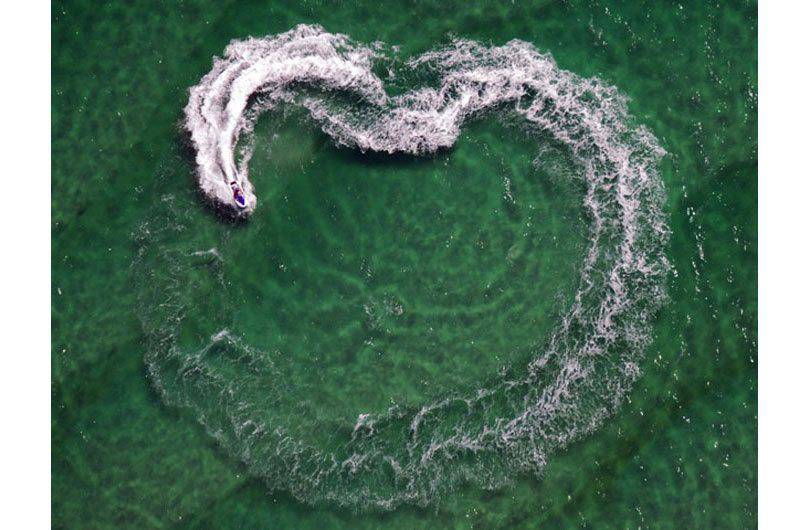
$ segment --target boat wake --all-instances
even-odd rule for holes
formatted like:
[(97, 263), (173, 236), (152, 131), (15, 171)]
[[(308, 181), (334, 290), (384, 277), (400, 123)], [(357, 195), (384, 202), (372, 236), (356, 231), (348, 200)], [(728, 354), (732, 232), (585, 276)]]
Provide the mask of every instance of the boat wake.
[[(462, 39), (401, 64), (394, 50), (380, 43), (365, 45), (317, 26), (300, 26), (280, 35), (232, 42), (190, 94), (184, 121), (196, 150), (196, 168), (200, 189), (210, 200), (246, 217), (258, 204), (248, 173), (249, 149), (236, 144), (251, 132), (259, 115), (283, 105), (305, 108), (315, 123), (338, 144), (360, 150), (417, 155), (452, 146), (467, 119), (491, 115), (526, 132), (548, 137), (564, 145), (582, 171), (583, 206), (591, 224), (576, 294), (542, 351), (533, 352), (526, 367), (468, 395), (451, 395), (417, 408), (398, 407), (361, 414), (351, 427), (346, 442), (329, 445), (313, 443), (286, 429), (265, 402), (279, 408), (284, 395), (269, 355), (252, 347), (232, 330), (213, 330), (203, 348), (186, 352), (176, 345), (183, 317), (178, 309), (170, 318), (146, 308), (141, 317), (152, 343), (145, 360), (154, 384), (167, 403), (191, 409), (209, 433), (259, 477), (307, 502), (325, 501), (357, 508), (391, 509), (403, 503), (426, 505), (465, 480), (492, 489), (508, 483), (517, 473), (541, 470), (552, 452), (597, 429), (620, 404), (639, 375), (639, 364), (651, 336), (651, 317), (665, 301), (665, 280), (670, 267), (664, 252), (670, 232), (663, 212), (664, 190), (657, 166), (664, 153), (651, 133), (631, 121), (624, 96), (613, 86), (559, 69), (552, 57), (517, 39), (497, 48)], [(141, 255), (148, 268), (170, 266), (172, 257), (144, 244)], [(426, 86), (393, 96), (386, 85), (404, 76)], [(175, 285), (175, 298), (160, 307), (180, 303), (180, 285)], [(248, 396), (264, 396), (257, 404)]]

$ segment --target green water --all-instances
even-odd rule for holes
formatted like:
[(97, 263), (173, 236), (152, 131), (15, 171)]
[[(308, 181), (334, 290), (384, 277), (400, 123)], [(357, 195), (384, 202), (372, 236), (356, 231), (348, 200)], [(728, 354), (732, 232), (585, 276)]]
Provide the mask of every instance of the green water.
[[(756, 93), (755, 6), (678, 5), (644, 8), (638, 3), (538, 3), (515, 5), (446, 3), (239, 4), (140, 6), (53, 5), (53, 386), (53, 523), (58, 528), (180, 527), (199, 528), (519, 528), (754, 527), (756, 517)], [(556, 154), (544, 168), (530, 164), (542, 141), (522, 137), (488, 118), (468, 125), (454, 149), (431, 158), (366, 157), (332, 146), (325, 136), (294, 116), (264, 117), (255, 131), (251, 177), (258, 189), (260, 207), (244, 226), (218, 220), (194, 192), (191, 156), (183, 149), (179, 123), (187, 93), (232, 38), (282, 32), (300, 23), (316, 23), (366, 42), (378, 39), (401, 46), (406, 57), (446, 42), (450, 34), (500, 44), (517, 37), (552, 53), (559, 66), (586, 77), (597, 75), (629, 96), (632, 116), (652, 130), (668, 154), (662, 166), (672, 237), (668, 254), (676, 273), (669, 281), (670, 303), (659, 313), (640, 379), (619, 412), (593, 435), (553, 456), (541, 477), (523, 473), (497, 492), (464, 485), (425, 508), (405, 506), (387, 513), (358, 514), (323, 504), (310, 506), (250, 475), (250, 468), (218, 446), (186, 410), (165, 406), (147, 378), (145, 356), (152, 347), (149, 324), (172, 316), (161, 292), (171, 273), (141, 258), (143, 239), (169, 247), (185, 258), (178, 291), (188, 311), (181, 313), (180, 347), (194, 349), (223, 327), (237, 330), (257, 351), (266, 351), (283, 376), (262, 392), (284, 398), (270, 403), (270, 413), (293, 418), (286, 428), (317, 434), (321, 445), (361, 411), (384, 409), (399, 400), (416, 407), (443, 393), (457, 392), (526, 361), (525, 351), (542, 346), (572, 293), (587, 234), (578, 190), (560, 175), (574, 169)], [(190, 254), (214, 247), (223, 258)]]

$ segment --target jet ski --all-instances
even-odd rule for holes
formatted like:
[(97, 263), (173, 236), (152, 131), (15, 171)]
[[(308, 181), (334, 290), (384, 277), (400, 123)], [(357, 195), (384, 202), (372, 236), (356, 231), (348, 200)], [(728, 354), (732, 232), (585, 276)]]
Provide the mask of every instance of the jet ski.
[(241, 210), (247, 207), (247, 201), (245, 196), (241, 188), (236, 181), (231, 181), (230, 184), (233, 193), (233, 197), (236, 204)]

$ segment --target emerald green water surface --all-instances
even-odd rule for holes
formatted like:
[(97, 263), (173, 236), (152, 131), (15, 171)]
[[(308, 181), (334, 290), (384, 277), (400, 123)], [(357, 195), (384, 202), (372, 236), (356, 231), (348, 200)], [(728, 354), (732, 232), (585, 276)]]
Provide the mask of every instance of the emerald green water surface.
[[(755, 3), (523, 2), (216, 2), (152, 3), (55, 2), (52, 9), (52, 330), (52, 515), (55, 528), (753, 528), (756, 523), (756, 166), (756, 7)], [(668, 281), (669, 302), (658, 314), (639, 380), (617, 413), (594, 434), (553, 455), (542, 473), (511, 475), (510, 484), (491, 492), (470, 484), (451, 484), (426, 507), (408, 505), (386, 512), (307, 502), (272, 486), (268, 472), (253, 476), (253, 464), (219, 446), (186, 409), (164, 404), (146, 369), (162, 322), (181, 322), (177, 345), (187, 351), (202, 349), (210, 337), (229, 329), (245, 342), (239, 362), (265, 361), (276, 374), (263, 389), (242, 378), (242, 390), (287, 423), (282, 427), (336, 448), (361, 412), (422, 406), (437, 397), (476, 388), (492, 377), (525, 365), (528, 352), (542, 347), (573, 295), (586, 244), (587, 224), (571, 159), (546, 139), (521, 135), (489, 116), (468, 124), (453, 149), (423, 158), (366, 155), (338, 147), (297, 112), (263, 116), (254, 132), (250, 176), (259, 193), (259, 207), (245, 224), (219, 219), (196, 193), (192, 156), (180, 127), (188, 87), (197, 83), (231, 39), (284, 32), (300, 23), (315, 23), (363, 42), (398, 44), (404, 59), (444, 44), (454, 35), (499, 45), (517, 37), (551, 53), (560, 67), (584, 77), (596, 76), (628, 95), (631, 116), (652, 131), (668, 154), (661, 163), (672, 235), (667, 255), (675, 271)], [(222, 376), (234, 381), (240, 373), (221, 362)], [(547, 164), (533, 162), (545, 151)]]

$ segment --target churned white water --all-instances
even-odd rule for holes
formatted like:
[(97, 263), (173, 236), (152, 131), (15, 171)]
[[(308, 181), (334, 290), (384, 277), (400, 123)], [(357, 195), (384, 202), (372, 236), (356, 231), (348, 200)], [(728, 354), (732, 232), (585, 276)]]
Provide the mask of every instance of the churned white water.
[[(551, 56), (518, 39), (496, 48), (463, 39), (405, 62), (403, 69), (423, 72), (436, 83), (391, 96), (373, 66), (395, 52), (380, 43), (365, 45), (317, 26), (301, 25), (283, 34), (232, 42), (190, 93), (185, 122), (196, 151), (197, 180), (207, 199), (244, 215), (252, 215), (257, 205), (256, 188), (249, 178), (247, 148), (237, 161), (237, 141), (252, 129), (258, 116), (282, 105), (300, 106), (339, 145), (366, 151), (419, 155), (454, 145), (464, 123), (472, 117), (493, 115), (524, 130), (546, 135), (564, 145), (582, 170), (583, 205), (591, 223), (577, 291), (545, 348), (533, 354), (524, 372), (507, 374), (501, 382), (468, 395), (451, 396), (413, 410), (364, 411), (354, 422), (349, 443), (335, 451), (320, 448), (280, 429), (259, 407), (249, 406), (245, 389), (257, 384), (256, 376), (243, 370), (240, 381), (229, 381), (207, 370), (206, 351), (225, 345), (256, 363), (266, 359), (231, 330), (216, 333), (202, 352), (182, 352), (173, 344), (163, 344), (147, 356), (150, 374), (166, 402), (191, 408), (205, 428), (248, 466), (252, 473), (308, 502), (325, 500), (344, 505), (390, 509), (402, 503), (427, 504), (465, 479), (489, 488), (507, 483), (516, 473), (541, 470), (551, 452), (597, 429), (617, 408), (639, 375), (641, 358), (650, 340), (652, 316), (665, 301), (665, 279), (670, 266), (664, 254), (669, 231), (663, 211), (664, 192), (657, 166), (664, 153), (649, 130), (632, 124), (625, 97), (613, 86), (559, 69)], [(237, 210), (230, 183), (236, 182), (247, 197), (247, 208)]]

